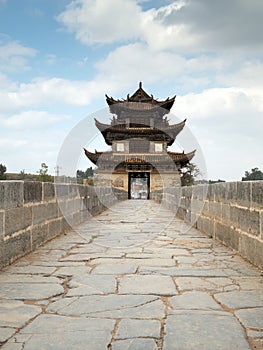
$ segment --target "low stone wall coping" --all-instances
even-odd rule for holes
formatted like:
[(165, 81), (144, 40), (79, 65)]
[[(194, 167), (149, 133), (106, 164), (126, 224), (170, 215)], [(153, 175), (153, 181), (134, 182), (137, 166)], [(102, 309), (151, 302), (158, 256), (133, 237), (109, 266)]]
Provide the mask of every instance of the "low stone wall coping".
[(152, 194), (152, 198), (162, 203), (167, 207), (176, 212), (177, 216), (191, 223), (198, 229), (238, 251), (244, 257), (257, 266), (263, 268), (263, 181), (248, 181), (246, 182), (228, 182), (212, 184), (205, 184), (187, 187), (167, 188), (163, 191), (156, 191)]
[(64, 184), (44, 183), (33, 181), (0, 181), (0, 268), (9, 264), (18, 258), (37, 248), (41, 244), (66, 231), (86, 220), (92, 214), (99, 213), (118, 198), (124, 198), (122, 191), (117, 190), (113, 193), (111, 188), (97, 188), (89, 186), (76, 184)]

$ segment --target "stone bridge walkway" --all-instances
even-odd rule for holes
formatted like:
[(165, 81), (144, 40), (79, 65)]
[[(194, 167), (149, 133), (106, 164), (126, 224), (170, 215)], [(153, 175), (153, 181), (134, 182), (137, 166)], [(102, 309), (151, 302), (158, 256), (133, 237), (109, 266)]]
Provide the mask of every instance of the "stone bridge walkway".
[(191, 228), (178, 219), (174, 219), (171, 212), (150, 201), (127, 201), (118, 203), (110, 209), (80, 226), (75, 231), (54, 240), (0, 272), (0, 340), (3, 350), (99, 350), (103, 349), (114, 350), (192, 350), (234, 350), (262, 349), (263, 331), (263, 278), (261, 272), (232, 251)]

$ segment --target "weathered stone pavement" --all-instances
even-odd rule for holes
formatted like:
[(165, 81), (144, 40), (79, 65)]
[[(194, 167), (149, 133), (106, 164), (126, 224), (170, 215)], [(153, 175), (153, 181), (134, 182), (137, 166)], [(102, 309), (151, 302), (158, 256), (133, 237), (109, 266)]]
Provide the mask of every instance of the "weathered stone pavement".
[(3, 350), (91, 350), (95, 349), (122, 350), (173, 350), (222, 350), (234, 350), (263, 349), (263, 278), (261, 272), (229, 249), (214, 241), (177, 219), (173, 219), (173, 214), (152, 201), (125, 201), (117, 204), (109, 210), (81, 225), (75, 231), (51, 241), (33, 253), (21, 259), (11, 266), (0, 272), (0, 342)]

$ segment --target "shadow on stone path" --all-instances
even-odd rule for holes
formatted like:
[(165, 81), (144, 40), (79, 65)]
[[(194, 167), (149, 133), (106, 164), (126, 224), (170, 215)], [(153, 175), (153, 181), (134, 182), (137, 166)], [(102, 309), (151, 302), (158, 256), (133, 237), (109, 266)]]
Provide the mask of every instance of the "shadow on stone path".
[(172, 213), (152, 201), (127, 201), (118, 203), (111, 208), (81, 225), (77, 229), (50, 242), (0, 272), (0, 342), (2, 350), (99, 350), (103, 349), (114, 350), (174, 350), (218, 350), (235, 349), (242, 350), (263, 349), (263, 278), (259, 270), (251, 265), (231, 250), (212, 240), (174, 217)]

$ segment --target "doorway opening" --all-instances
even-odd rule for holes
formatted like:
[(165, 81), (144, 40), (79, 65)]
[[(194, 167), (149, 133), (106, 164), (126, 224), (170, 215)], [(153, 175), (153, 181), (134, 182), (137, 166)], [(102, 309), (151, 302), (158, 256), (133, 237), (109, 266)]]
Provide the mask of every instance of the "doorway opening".
[(150, 198), (150, 172), (129, 172), (128, 185), (128, 199), (143, 199), (145, 200)]

